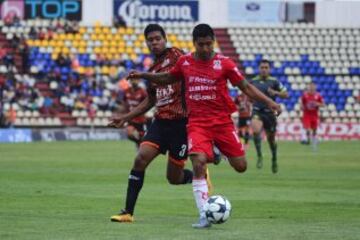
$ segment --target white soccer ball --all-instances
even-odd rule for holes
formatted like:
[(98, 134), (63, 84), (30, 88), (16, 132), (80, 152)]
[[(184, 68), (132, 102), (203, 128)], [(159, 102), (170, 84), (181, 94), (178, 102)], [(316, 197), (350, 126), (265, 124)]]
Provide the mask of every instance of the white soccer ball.
[(207, 220), (212, 223), (217, 224), (223, 223), (229, 219), (231, 211), (231, 205), (228, 199), (225, 197), (218, 195), (214, 195), (216, 196), (211, 196), (207, 201), (203, 208), (205, 212)]

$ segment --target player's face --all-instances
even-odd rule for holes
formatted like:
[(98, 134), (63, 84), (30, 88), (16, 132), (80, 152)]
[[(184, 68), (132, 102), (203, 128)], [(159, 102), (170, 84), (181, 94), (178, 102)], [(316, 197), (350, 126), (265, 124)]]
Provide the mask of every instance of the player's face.
[(210, 59), (214, 50), (214, 40), (209, 36), (205, 37), (201, 37), (197, 38), (194, 42), (194, 44), (196, 51), (197, 56), (201, 59), (206, 60)]
[(166, 38), (163, 37), (160, 31), (155, 31), (149, 33), (146, 38), (146, 43), (151, 53), (155, 55), (161, 55), (165, 49), (166, 47)]
[(309, 84), (308, 86), (308, 90), (310, 93), (314, 93), (316, 90), (316, 85), (314, 84)]
[(138, 79), (133, 79), (132, 81), (131, 79), (131, 84), (132, 88), (137, 89), (139, 85), (140, 80)]
[(270, 72), (270, 67), (268, 63), (261, 63), (260, 66), (260, 74), (262, 77), (266, 77), (269, 76)]

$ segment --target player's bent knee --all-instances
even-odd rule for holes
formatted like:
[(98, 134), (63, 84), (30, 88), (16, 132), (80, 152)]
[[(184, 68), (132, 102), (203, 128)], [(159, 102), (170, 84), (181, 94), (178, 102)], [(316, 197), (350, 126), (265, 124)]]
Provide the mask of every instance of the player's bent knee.
[(241, 173), (245, 172), (247, 168), (247, 164), (246, 161), (241, 161), (241, 163), (237, 164), (239, 165), (234, 166), (234, 168), (237, 172)]
[(235, 170), (240, 173), (242, 173), (246, 171), (247, 169), (247, 163), (246, 159), (242, 158), (240, 159), (236, 158), (238, 159), (232, 159), (230, 163), (231, 163), (231, 165), (234, 169)]
[(178, 185), (182, 183), (182, 179), (181, 176), (176, 176), (169, 174), (167, 176), (168, 183), (174, 185)]

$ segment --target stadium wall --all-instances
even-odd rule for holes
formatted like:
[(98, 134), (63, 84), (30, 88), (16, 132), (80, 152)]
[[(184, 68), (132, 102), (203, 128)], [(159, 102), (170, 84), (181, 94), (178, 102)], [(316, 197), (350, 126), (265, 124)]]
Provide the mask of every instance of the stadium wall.
[(99, 1), (89, 0), (82, 0), (83, 2), (83, 19), (82, 24), (87, 26), (95, 24), (96, 22), (100, 22), (105, 25), (111, 25), (112, 23), (113, 9), (113, 0), (103, 0)]
[(78, 141), (101, 140), (123, 140), (127, 139), (126, 133), (124, 129), (115, 130), (110, 128), (93, 129), (77, 128), (13, 128), (8, 129), (0, 129), (0, 143), (34, 142), (41, 141), (47, 142), (60, 141)]
[[(58, 141), (78, 141), (101, 140), (123, 140), (127, 139), (125, 130), (123, 129), (116, 130), (109, 128), (90, 129), (84, 128), (11, 128), (9, 129), (0, 129), (0, 143), (32, 142), (41, 141), (49, 142)], [(318, 130), (318, 135), (321, 140), (360, 140), (360, 124), (354, 123), (322, 123)], [(280, 140), (291, 141), (296, 140), (298, 141), (302, 139), (304, 133), (301, 122), (279, 122), (277, 129), (277, 138)]]
[(320, 1), (316, 3), (316, 25), (320, 26), (329, 27), (360, 27), (359, 13), (360, 11), (360, 1)]

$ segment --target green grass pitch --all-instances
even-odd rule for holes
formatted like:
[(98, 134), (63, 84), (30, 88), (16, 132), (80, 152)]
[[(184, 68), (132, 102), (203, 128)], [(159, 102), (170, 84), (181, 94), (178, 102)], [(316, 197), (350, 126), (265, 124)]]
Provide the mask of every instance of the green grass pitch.
[(163, 156), (155, 160), (149, 167), (135, 213), (136, 223), (132, 224), (111, 223), (108, 218), (123, 206), (127, 184), (127, 177), (135, 154), (134, 145), (126, 141), (120, 142), (70, 142), (15, 144), (0, 144), (0, 239), (142, 239), (168, 240), (173, 239), (234, 239), (319, 240), (360, 239), (360, 142), (328, 142), (320, 144), (318, 152), (312, 152), (310, 147), (295, 143), (279, 142), (279, 174), (271, 175), (268, 145), (264, 142), (263, 149), (265, 154), (264, 169), (256, 170), (253, 146), (248, 154), (249, 169), (245, 174), (236, 174), (225, 161), (218, 166), (209, 166), (216, 194), (223, 194), (231, 201), (233, 210), (229, 221), (206, 230), (196, 230), (191, 228), (191, 223), (197, 220), (197, 212), (193, 198), (191, 185), (181, 186), (172, 186), (167, 183), (165, 175), (166, 160)]

